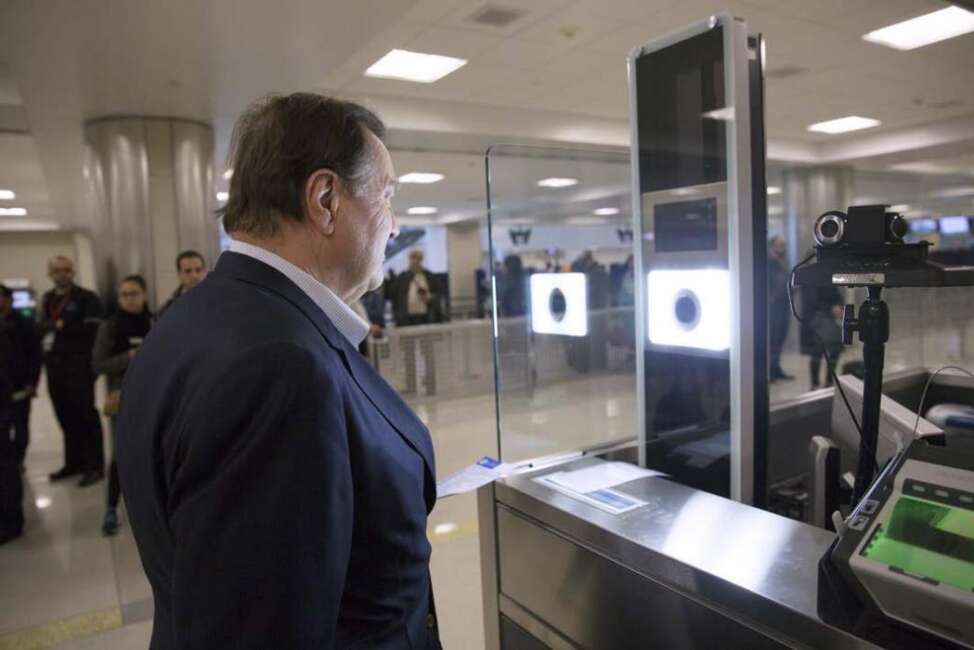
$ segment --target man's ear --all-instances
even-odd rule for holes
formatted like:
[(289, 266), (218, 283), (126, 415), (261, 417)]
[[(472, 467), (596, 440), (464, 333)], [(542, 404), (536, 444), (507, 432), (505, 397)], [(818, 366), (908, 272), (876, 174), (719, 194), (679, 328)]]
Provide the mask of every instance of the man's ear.
[(334, 234), (336, 223), (336, 217), (340, 203), (339, 178), (332, 170), (321, 169), (311, 173), (305, 186), (304, 205), (305, 213), (311, 224), (327, 236)]

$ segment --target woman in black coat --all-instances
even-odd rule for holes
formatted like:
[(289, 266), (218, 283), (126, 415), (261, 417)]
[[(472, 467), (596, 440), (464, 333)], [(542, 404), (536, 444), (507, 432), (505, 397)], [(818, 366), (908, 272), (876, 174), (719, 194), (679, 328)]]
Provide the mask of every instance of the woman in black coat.
[(147, 306), (145, 279), (138, 275), (127, 276), (120, 284), (118, 291), (118, 310), (100, 324), (95, 341), (92, 356), (92, 368), (95, 373), (106, 375), (108, 391), (104, 411), (110, 417), (113, 454), (109, 470), (107, 505), (102, 531), (107, 536), (115, 535), (119, 526), (117, 508), (120, 497), (120, 484), (114, 453), (116, 445), (116, 417), (121, 396), (122, 382), (130, 361), (152, 325), (153, 317)]

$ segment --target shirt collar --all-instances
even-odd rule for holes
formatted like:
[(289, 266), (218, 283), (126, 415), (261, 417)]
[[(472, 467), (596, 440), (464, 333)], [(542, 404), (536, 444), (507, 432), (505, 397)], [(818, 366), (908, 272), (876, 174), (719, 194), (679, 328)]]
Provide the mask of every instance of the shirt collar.
[(325, 285), (303, 270), (280, 256), (264, 248), (236, 240), (231, 240), (229, 251), (245, 255), (258, 260), (279, 271), (301, 289), (324, 313), (347, 340), (354, 346), (358, 346), (365, 338), (369, 331), (369, 324)]

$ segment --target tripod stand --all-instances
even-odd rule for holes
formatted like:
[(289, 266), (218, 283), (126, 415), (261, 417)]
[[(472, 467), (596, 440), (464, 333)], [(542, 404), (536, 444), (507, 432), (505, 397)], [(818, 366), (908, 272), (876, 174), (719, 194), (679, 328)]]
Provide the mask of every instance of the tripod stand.
[(874, 473), (881, 407), (885, 346), (889, 338), (889, 312), (887, 304), (881, 299), (882, 285), (867, 285), (867, 300), (860, 306), (858, 318), (852, 305), (845, 305), (842, 332), (845, 345), (852, 344), (854, 332), (858, 332), (860, 340), (863, 344), (864, 378), (861, 437), (857, 470), (854, 486), (852, 504), (858, 503), (872, 482)]

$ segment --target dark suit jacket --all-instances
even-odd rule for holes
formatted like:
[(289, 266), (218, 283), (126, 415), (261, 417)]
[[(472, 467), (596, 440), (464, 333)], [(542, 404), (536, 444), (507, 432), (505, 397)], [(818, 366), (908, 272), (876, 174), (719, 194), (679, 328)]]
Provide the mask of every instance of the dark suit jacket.
[(438, 648), (428, 566), (431, 549), (426, 536), (427, 515), (435, 503), (434, 458), (429, 433), (390, 386), (380, 378), (307, 295), (274, 268), (241, 254), (224, 253), (207, 280), (176, 302), (148, 336), (125, 374), (118, 425), (117, 457), (122, 486), (138, 548), (154, 593), (155, 617), (151, 648), (158, 650), (375, 648)]

